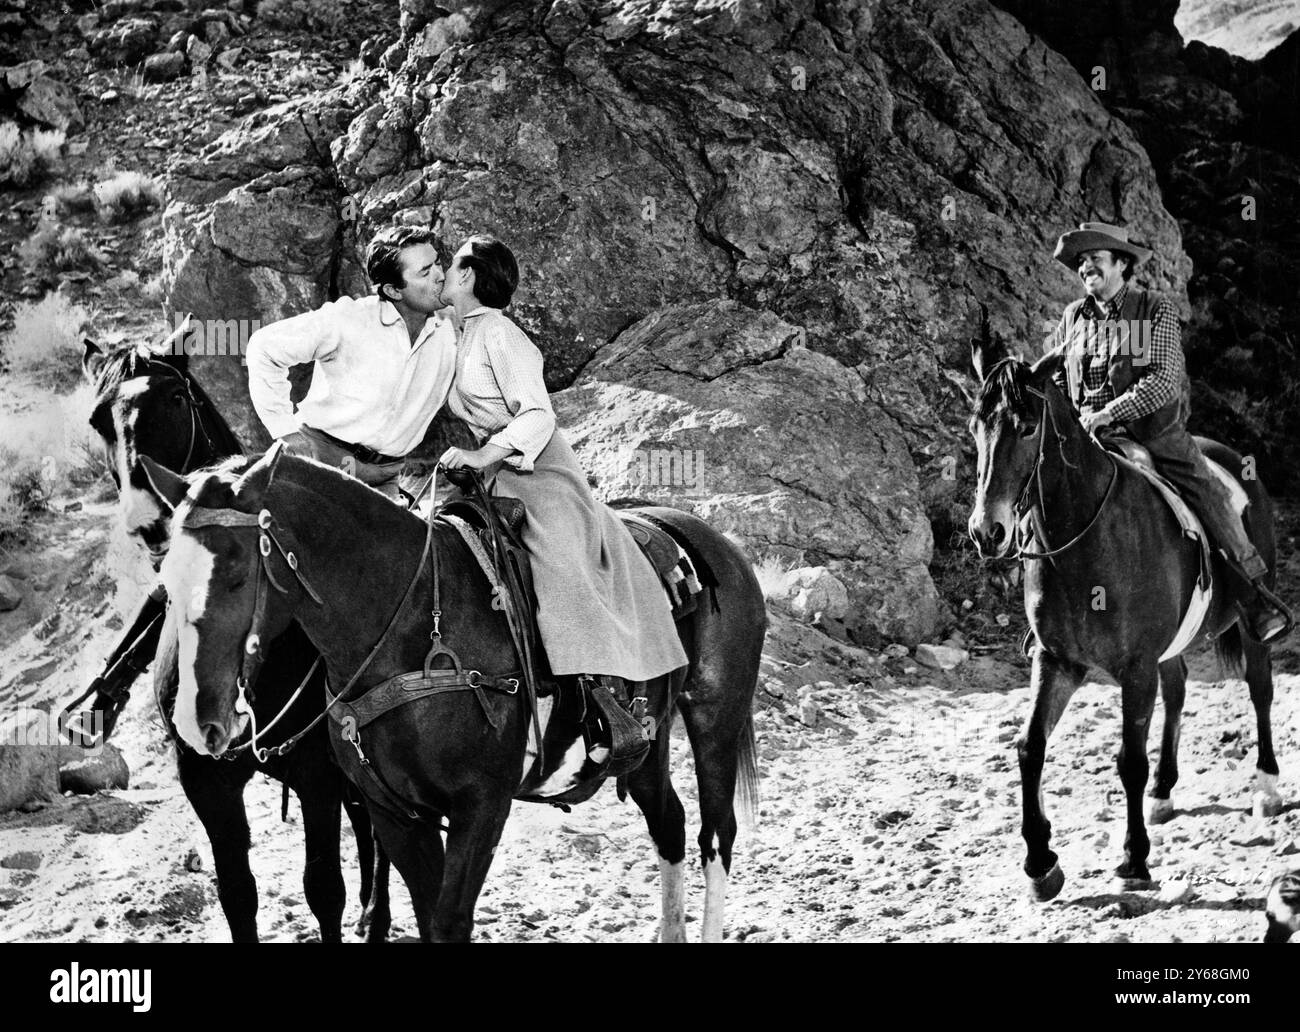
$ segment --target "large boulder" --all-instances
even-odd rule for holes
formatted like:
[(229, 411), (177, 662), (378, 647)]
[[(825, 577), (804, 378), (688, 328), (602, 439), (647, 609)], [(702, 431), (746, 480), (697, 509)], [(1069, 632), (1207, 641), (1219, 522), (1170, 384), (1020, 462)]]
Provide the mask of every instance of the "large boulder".
[[(1132, 128), (1154, 164), (1166, 206), (1177, 218), (1196, 272), (1187, 285), (1191, 305), (1184, 338), (1193, 385), (1192, 430), (1222, 439), (1252, 456), (1266, 482), (1287, 483), (1300, 471), (1300, 439), (1295, 432), (1300, 384), (1300, 361), (1291, 342), (1300, 337), (1300, 306), (1295, 305), (1295, 284), (1300, 275), (1300, 247), (1294, 230), (1300, 205), (1300, 30), (1258, 60), (1247, 60), (1201, 42), (1184, 43), (1175, 24), (1177, 0), (1100, 0), (1087, 6), (1039, 3), (1034, 0), (995, 0), (1068, 58), (1095, 90), (1097, 98)], [(1283, 27), (1286, 12), (1263, 7), (1249, 13)], [(1219, 5), (1212, 20), (1237, 18), (1239, 5)]]
[(900, 427), (867, 393), (862, 374), (800, 344), (801, 329), (772, 316), (725, 300), (659, 310), (623, 333), (589, 362), (579, 383), (555, 396), (558, 420), (607, 498), (634, 496), (687, 508), (745, 542), (752, 554), (824, 564), (850, 591), (845, 623), (860, 639), (917, 641), (935, 632), (943, 610), (926, 568), (932, 549), (930, 527), (919, 502), (916, 472)]
[[(412, 3), (403, 7), (402, 40), (384, 53), (379, 69), (310, 103), (246, 122), (205, 155), (178, 163), (166, 225), (165, 277), (171, 306), (209, 319), (278, 318), (366, 288), (358, 258), (373, 231), (395, 220), (432, 224), (449, 249), (470, 232), (492, 231), (512, 244), (524, 273), (511, 313), (545, 352), (548, 385), (603, 407), (599, 413), (565, 401), (565, 425), (580, 430), (585, 419), (617, 421), (616, 450), (647, 439), (617, 406), (654, 417), (654, 430), (693, 425), (690, 441), (718, 460), (715, 497), (690, 502), (744, 535), (756, 550), (796, 548), (807, 531), (810, 562), (844, 563), (856, 610), (906, 641), (941, 618), (925, 567), (931, 546), (923, 512), (958, 505), (969, 478), (967, 339), (982, 326), (1032, 352), (1078, 286), (1049, 256), (1059, 231), (1085, 219), (1127, 222), (1159, 252), (1143, 275), (1185, 310), (1189, 264), (1143, 148), (1066, 61), (984, 0), (786, 5), (754, 0), (731, 3)], [(195, 366), (246, 437), (256, 430), (237, 362), (217, 357)], [(693, 370), (657, 367), (644, 340), (693, 363)], [(699, 314), (711, 329), (697, 338), (676, 308)], [(815, 403), (823, 389), (844, 408)], [(836, 513), (851, 499), (864, 510)], [(739, 391), (723, 405), (713, 393)]]

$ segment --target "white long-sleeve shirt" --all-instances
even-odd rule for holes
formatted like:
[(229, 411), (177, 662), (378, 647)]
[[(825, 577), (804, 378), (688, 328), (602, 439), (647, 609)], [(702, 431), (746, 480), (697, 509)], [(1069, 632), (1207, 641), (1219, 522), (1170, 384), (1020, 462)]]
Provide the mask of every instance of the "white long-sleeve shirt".
[[(309, 312), (264, 326), (250, 336), (246, 355), (250, 394), (255, 410), (272, 437), (280, 438), (306, 424), (343, 440), (392, 456), (406, 455), (420, 443), (438, 409), (445, 403), (455, 370), (456, 334), (451, 320), (439, 314), (431, 316), (413, 345), (398, 309), (376, 294), (358, 299), (344, 297)], [(295, 414), (290, 399), (289, 366), (315, 362), (312, 384)]]
[(504, 464), (521, 472), (533, 471), (535, 461), (555, 432), (556, 420), (543, 377), (543, 355), (524, 332), (498, 309), (482, 306), (467, 314), (458, 345), (455, 384), (447, 402), (453, 414), (465, 420), (477, 437), (513, 451)]

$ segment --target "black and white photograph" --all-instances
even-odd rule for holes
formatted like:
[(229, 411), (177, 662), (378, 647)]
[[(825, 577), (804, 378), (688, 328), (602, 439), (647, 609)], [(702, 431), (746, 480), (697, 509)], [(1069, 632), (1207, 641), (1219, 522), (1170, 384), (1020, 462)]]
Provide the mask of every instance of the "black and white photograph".
[[(138, 967), (129, 943), (621, 943), (1088, 944), (1116, 1013), (1150, 1004), (1247, 1011), (1271, 985), (1243, 947), (1300, 935), (1300, 0), (0, 0), (0, 942), (113, 947), (111, 967)], [(67, 949), (37, 995), (56, 1003), (141, 1002)]]

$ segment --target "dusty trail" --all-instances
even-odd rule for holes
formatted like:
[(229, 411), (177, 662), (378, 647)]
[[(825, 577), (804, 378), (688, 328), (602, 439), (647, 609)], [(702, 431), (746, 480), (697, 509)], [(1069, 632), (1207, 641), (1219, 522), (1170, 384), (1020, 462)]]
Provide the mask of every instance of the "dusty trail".
[[(1052, 741), (1045, 794), (1067, 883), (1059, 900), (1045, 907), (1029, 903), (1020, 869), (1019, 790), (1012, 740), (1030, 704), (1024, 670), (981, 658), (947, 675), (835, 644), (811, 630), (774, 617), (757, 716), (764, 793), (756, 828), (742, 828), (729, 898), (728, 937), (735, 940), (1075, 941), (1239, 941), (1259, 938), (1262, 889), (1275, 868), (1294, 864), (1300, 830), (1300, 733), (1295, 673), (1279, 674), (1275, 722), (1286, 811), (1266, 824), (1249, 819), (1255, 719), (1242, 681), (1216, 682), (1208, 656), (1195, 663), (1188, 694), (1176, 819), (1153, 832), (1152, 870), (1160, 889), (1120, 894), (1110, 880), (1123, 840), (1123, 796), (1114, 768), (1119, 723), (1117, 689), (1094, 682), (1081, 688)], [(94, 799), (65, 799), (38, 813), (0, 819), (0, 858), (22, 851), (40, 854), (36, 869), (0, 871), (0, 939), (225, 941), (205, 837), (182, 795), (147, 692), (138, 691), (118, 732), (136, 787)], [(486, 941), (650, 941), (657, 935), (657, 864), (638, 812), (608, 789), (572, 813), (520, 803), (513, 812), (479, 907), (477, 937)], [(294, 802), (289, 825), (281, 823), (279, 786), (257, 778), (249, 792), (262, 936), (273, 941), (311, 940), (317, 931), (301, 892), (301, 840)], [(64, 695), (110, 642), (102, 627), (43, 682), (52, 695)], [(696, 795), (686, 742), (676, 735), (677, 786), (688, 812), (688, 841), (693, 841)], [(415, 930), (405, 892), (395, 881), (395, 923), (399, 937)], [(690, 932), (698, 934), (703, 877), (689, 883)], [(357, 876), (351, 869), (347, 921), (357, 917)], [(206, 862), (196, 874), (183, 864), (191, 848)], [(9, 649), (15, 656), (36, 645), (28, 635)], [(1296, 669), (1289, 652), (1280, 665)]]

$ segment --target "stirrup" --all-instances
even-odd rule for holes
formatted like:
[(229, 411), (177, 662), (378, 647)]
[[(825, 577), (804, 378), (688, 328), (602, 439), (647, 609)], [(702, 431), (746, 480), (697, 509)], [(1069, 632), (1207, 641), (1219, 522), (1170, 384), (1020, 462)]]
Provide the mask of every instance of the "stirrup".
[[(1246, 607), (1247, 617), (1245, 621), (1247, 633), (1255, 640), (1262, 644), (1270, 645), (1279, 642), (1291, 632), (1295, 624), (1295, 618), (1289, 607), (1269, 588), (1257, 579), (1251, 583), (1257, 594), (1257, 598), (1252, 606)], [(1281, 616), (1283, 620), (1282, 626), (1266, 636), (1258, 636), (1255, 632), (1254, 621), (1251, 617), (1252, 612), (1264, 607)]]
[(593, 704), (584, 723), (584, 738), (593, 719), (602, 736), (594, 742), (588, 737), (589, 755), (593, 747), (605, 746), (609, 751), (604, 760), (598, 760), (600, 777), (620, 777), (637, 768), (645, 759), (649, 752), (650, 742), (642, 725), (628, 713), (604, 679), (582, 674), (578, 679), (579, 687)]

